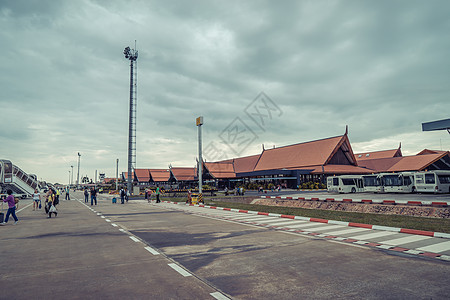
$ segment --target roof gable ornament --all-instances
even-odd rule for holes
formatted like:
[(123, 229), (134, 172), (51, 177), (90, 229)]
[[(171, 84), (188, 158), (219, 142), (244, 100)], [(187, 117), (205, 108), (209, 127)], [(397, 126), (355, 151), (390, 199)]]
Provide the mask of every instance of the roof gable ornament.
[(348, 125), (346, 125), (345, 134), (346, 135), (348, 135)]

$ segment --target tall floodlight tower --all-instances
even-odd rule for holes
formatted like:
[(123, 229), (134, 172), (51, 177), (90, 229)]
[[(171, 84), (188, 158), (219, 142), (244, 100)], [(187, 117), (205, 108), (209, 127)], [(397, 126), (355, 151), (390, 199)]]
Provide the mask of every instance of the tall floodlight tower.
[(138, 51), (135, 49), (130, 49), (130, 47), (126, 47), (123, 53), (124, 53), (126, 59), (130, 60), (130, 84), (129, 125), (128, 153), (128, 165), (127, 188), (131, 195), (133, 193), (132, 186), (132, 182), (134, 170), (136, 166), (136, 119), (137, 85), (137, 65)]
[(80, 184), (79, 179), (80, 163), (80, 159), (81, 155), (78, 151), (78, 165), (77, 178), (77, 182), (76, 187), (79, 188), (79, 182)]

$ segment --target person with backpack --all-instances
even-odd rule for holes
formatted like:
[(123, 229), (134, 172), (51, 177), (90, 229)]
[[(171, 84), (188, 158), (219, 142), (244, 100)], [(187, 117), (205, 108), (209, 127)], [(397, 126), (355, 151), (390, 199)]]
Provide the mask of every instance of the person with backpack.
[(97, 200), (96, 196), (97, 192), (94, 186), (91, 190), (91, 206), (94, 205), (94, 201), (96, 206), (97, 204)]
[(122, 204), (124, 204), (125, 190), (124, 192), (123, 186), (120, 191), (121, 203)]
[(16, 207), (16, 205), (18, 202), (12, 194), (12, 190), (8, 189), (7, 192), (7, 197), (3, 199), (3, 202), (7, 202), (8, 204), (8, 210), (5, 219), (0, 225), (6, 225), (9, 219), (9, 217), (11, 214), (15, 221), (14, 224), (15, 226), (18, 222), (18, 219), (15, 213)]

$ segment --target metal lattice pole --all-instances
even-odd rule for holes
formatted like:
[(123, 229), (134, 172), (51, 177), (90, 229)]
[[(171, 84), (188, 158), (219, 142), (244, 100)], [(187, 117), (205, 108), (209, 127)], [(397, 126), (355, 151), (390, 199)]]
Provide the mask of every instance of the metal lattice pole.
[(134, 170), (136, 166), (136, 115), (137, 93), (137, 62), (138, 52), (137, 50), (126, 47), (124, 51), (125, 58), (130, 59), (130, 89), (129, 122), (129, 128), (128, 151), (128, 164), (127, 189), (131, 195), (133, 193), (132, 188)]

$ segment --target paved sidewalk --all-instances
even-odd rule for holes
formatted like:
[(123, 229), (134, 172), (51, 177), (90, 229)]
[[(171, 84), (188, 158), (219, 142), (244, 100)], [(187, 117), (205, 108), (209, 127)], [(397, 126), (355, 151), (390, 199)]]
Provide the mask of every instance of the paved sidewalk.
[[(214, 299), (218, 292), (214, 289), (194, 276), (185, 277), (174, 269), (174, 262), (163, 255), (155, 255), (145, 248), (146, 244), (131, 239), (127, 232), (106, 222), (82, 203), (76, 200), (60, 201), (58, 217), (47, 219), (43, 210), (33, 212), (30, 200), (20, 201), (19, 224), (15, 226), (10, 222), (5, 226), (0, 227), (0, 249), (1, 255), (0, 264), (2, 289), (0, 291), (0, 299)], [(98, 207), (109, 205), (109, 200), (100, 198)], [(72, 199), (81, 198), (76, 195), (71, 194)], [(118, 204), (117, 209), (122, 209)]]

